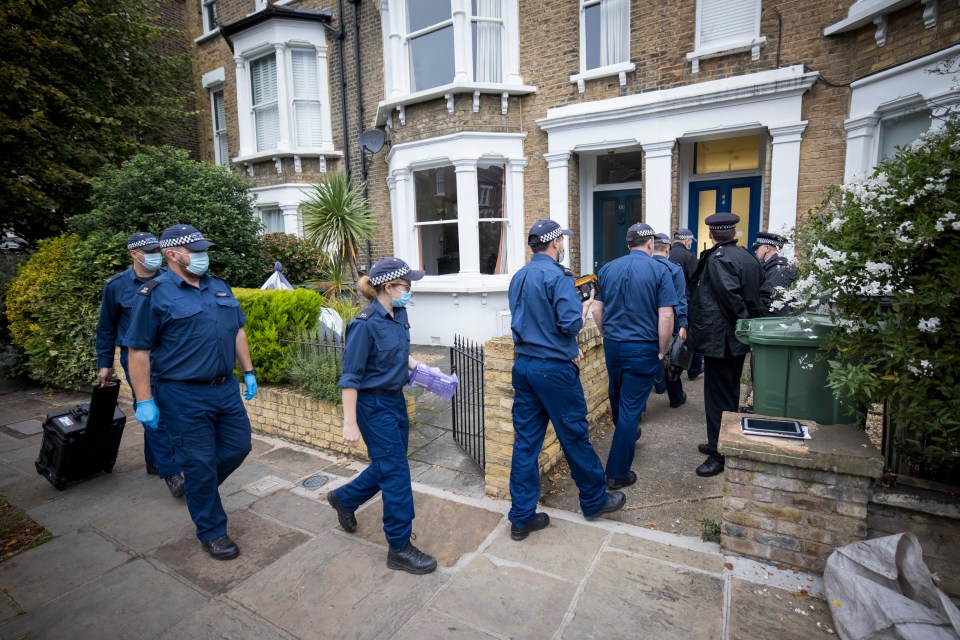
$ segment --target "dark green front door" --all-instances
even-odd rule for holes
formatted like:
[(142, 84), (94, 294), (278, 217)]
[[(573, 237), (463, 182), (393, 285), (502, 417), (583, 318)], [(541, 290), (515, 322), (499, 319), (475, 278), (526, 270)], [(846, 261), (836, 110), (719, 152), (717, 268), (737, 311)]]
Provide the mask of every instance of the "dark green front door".
[(592, 272), (596, 273), (604, 264), (628, 253), (625, 237), (629, 226), (641, 220), (642, 201), (640, 188), (616, 191), (595, 191), (594, 200), (593, 228), (594, 234), (594, 262)]

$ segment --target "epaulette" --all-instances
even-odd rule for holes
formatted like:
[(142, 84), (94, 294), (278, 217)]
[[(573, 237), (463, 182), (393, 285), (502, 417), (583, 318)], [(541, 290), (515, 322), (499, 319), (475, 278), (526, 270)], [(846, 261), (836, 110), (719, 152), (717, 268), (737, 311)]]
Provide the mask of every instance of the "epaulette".
[(355, 319), (360, 320), (366, 320), (370, 318), (373, 314), (372, 309), (366, 308), (355, 317)]
[(122, 276), (125, 272), (126, 271), (122, 271), (117, 273), (116, 273), (109, 277), (105, 280), (105, 285), (108, 285)]
[(152, 291), (159, 283), (158, 279), (155, 278), (142, 285), (138, 290), (138, 294), (144, 296), (150, 296), (152, 293)]
[(567, 276), (573, 277), (574, 274), (573, 273), (570, 269), (566, 268), (563, 268), (564, 275)]

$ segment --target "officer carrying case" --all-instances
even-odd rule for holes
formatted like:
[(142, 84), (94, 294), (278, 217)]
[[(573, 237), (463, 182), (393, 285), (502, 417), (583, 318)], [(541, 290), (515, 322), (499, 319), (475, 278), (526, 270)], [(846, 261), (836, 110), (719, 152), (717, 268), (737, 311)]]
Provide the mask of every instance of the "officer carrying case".
[(90, 403), (57, 409), (48, 414), (43, 424), (43, 436), (40, 453), (35, 465), (38, 473), (44, 476), (57, 490), (64, 490), (69, 483), (85, 479), (102, 472), (110, 473), (114, 468), (126, 418), (117, 405), (119, 382), (115, 380), (106, 387), (94, 386)]

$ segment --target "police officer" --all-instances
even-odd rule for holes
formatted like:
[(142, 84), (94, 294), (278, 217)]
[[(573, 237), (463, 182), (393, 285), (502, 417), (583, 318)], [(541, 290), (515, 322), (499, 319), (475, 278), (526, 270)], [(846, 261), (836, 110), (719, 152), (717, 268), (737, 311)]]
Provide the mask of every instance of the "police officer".
[[(686, 294), (686, 300), (689, 308), (690, 299), (693, 288), (693, 276), (696, 270), (698, 261), (695, 254), (690, 249), (695, 239), (693, 233), (687, 228), (679, 228), (673, 233), (674, 242), (670, 248), (669, 258), (671, 262), (680, 266), (685, 276)], [(703, 359), (701, 354), (694, 353), (687, 373), (689, 381), (695, 379), (703, 372)]]
[(408, 459), (409, 423), (402, 389), (417, 363), (410, 355), (409, 325), (405, 307), (411, 298), (411, 282), (422, 279), (425, 272), (411, 269), (404, 261), (394, 257), (380, 259), (358, 283), (358, 289), (371, 303), (348, 325), (341, 381), (344, 417), (343, 438), (348, 446), (355, 447), (362, 435), (371, 464), (350, 483), (328, 494), (327, 500), (337, 512), (340, 527), (351, 533), (357, 528), (355, 510), (382, 490), (384, 533), (389, 546), (387, 561), (388, 568), (420, 575), (434, 571), (437, 565), (433, 557), (422, 552), (410, 542), (415, 513)]
[(508, 293), (515, 358), (512, 374), (514, 397), (512, 414), (515, 432), (509, 485), (512, 501), (509, 513), (512, 540), (520, 540), (549, 525), (549, 515), (535, 511), (540, 493), (539, 459), (548, 421), (552, 423), (578, 489), (580, 506), (585, 517), (592, 518), (621, 509), (627, 499), (621, 491), (607, 493), (601, 462), (590, 442), (587, 410), (577, 364), (582, 357), (577, 338), (592, 300), (581, 304), (570, 273), (561, 264), (565, 253), (564, 238), (573, 234), (553, 220), (539, 220), (532, 225), (527, 241), (533, 253), (532, 259), (511, 278)]
[(629, 228), (626, 237), (629, 253), (604, 265), (598, 275), (603, 290), (594, 306), (594, 318), (601, 330), (608, 374), (608, 386), (612, 417), (615, 429), (606, 467), (607, 487), (612, 488), (626, 487), (636, 482), (637, 476), (631, 469), (635, 451), (635, 443), (640, 433), (640, 421), (656, 377), (662, 369), (662, 360), (669, 347), (674, 327), (674, 308), (678, 300), (668, 267), (652, 258), (655, 231), (646, 223), (636, 223)]
[(714, 246), (702, 253), (694, 278), (695, 288), (691, 298), (690, 319), (690, 340), (695, 351), (704, 354), (705, 366), (704, 399), (708, 442), (697, 447), (708, 458), (696, 470), (697, 476), (708, 477), (722, 473), (725, 459), (716, 451), (723, 411), (737, 411), (740, 391), (740, 382), (745, 356), (750, 349), (735, 338), (735, 327), (738, 319), (764, 316), (764, 309), (760, 294), (763, 278), (759, 263), (744, 248), (737, 245), (735, 228), (740, 216), (725, 212), (719, 212), (704, 219)]
[(214, 245), (192, 226), (179, 224), (166, 229), (160, 239), (160, 247), (170, 269), (139, 289), (129, 328), (122, 342), (129, 348), (130, 377), (138, 400), (136, 418), (148, 428), (155, 428), (162, 414), (174, 444), (176, 459), (184, 473), (187, 504), (203, 549), (219, 561), (238, 557), (240, 550), (227, 534), (227, 519), (217, 487), (240, 465), (251, 450), (251, 427), (232, 368), (238, 363), (243, 373), (246, 400), (252, 400), (257, 391), (257, 383), (243, 326), (247, 321), (227, 282), (207, 274), (209, 259), (206, 250)]
[(765, 277), (765, 285), (761, 292), (763, 301), (769, 315), (778, 316), (785, 316), (792, 310), (780, 301), (781, 293), (777, 288), (788, 289), (796, 279), (796, 271), (786, 258), (778, 253), (784, 246), (786, 239), (779, 235), (766, 232), (759, 232), (753, 246), (756, 258), (760, 261)]
[[(686, 278), (681, 267), (671, 262), (668, 257), (671, 247), (670, 237), (663, 233), (655, 235), (653, 258), (668, 268), (677, 298), (677, 304), (674, 309), (674, 320), (673, 335), (678, 336), (681, 341), (686, 341), (688, 324), (687, 313)], [(671, 380), (663, 376), (671, 408), (678, 408), (688, 400), (680, 379)]]
[[(96, 338), (97, 365), (99, 369), (97, 378), (100, 386), (107, 386), (112, 377), (115, 346), (126, 331), (130, 323), (130, 314), (139, 288), (156, 277), (161, 270), (160, 243), (152, 233), (136, 232), (129, 237), (127, 245), (132, 261), (131, 267), (108, 278), (104, 284)], [(155, 430), (144, 428), (144, 456), (148, 475), (161, 475), (174, 498), (184, 496), (183, 479), (179, 465), (175, 461), (173, 447), (167, 430), (162, 427)], [(130, 381), (127, 347), (121, 347), (120, 361), (129, 385)]]

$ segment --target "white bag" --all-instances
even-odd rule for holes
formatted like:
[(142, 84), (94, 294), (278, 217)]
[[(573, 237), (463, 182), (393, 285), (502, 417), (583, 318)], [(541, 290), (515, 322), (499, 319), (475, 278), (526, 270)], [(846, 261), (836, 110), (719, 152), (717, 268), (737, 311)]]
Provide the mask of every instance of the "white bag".
[(921, 546), (913, 533), (902, 533), (855, 543), (836, 550), (828, 557), (823, 576), (825, 592), (836, 630), (841, 639), (857, 640), (946, 640), (960, 638), (960, 612), (947, 595), (934, 585), (932, 574), (923, 561)]

